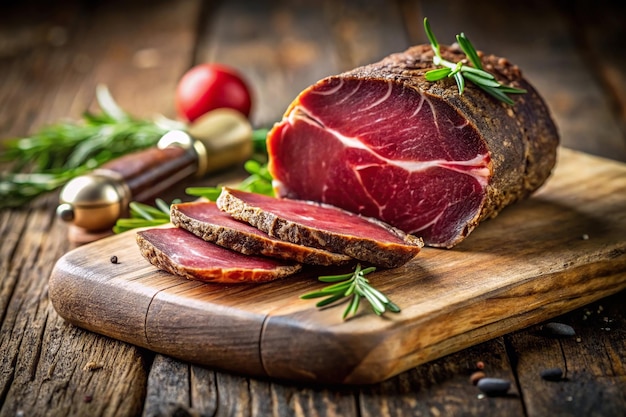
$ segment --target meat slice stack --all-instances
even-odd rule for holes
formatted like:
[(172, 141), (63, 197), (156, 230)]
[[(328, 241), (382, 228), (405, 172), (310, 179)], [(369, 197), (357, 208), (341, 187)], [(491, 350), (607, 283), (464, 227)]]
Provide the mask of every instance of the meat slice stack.
[(421, 239), (407, 234), (380, 221), (363, 217), (328, 205), (303, 201), (280, 199), (224, 188), (217, 201), (218, 207), (237, 219), (245, 221), (269, 235), (297, 244), (342, 253), (355, 259), (376, 265), (391, 268), (404, 264), (416, 255), (423, 245)]
[(389, 268), (404, 264), (417, 255), (423, 245), (421, 240), (376, 220), (366, 218), (328, 205), (276, 198), (224, 188), (217, 203), (205, 202), (183, 203), (172, 206), (171, 219), (176, 228), (158, 228), (137, 232), (137, 242), (143, 256), (156, 267), (182, 277), (210, 282), (229, 283), (252, 282), (265, 282), (291, 275), (301, 269), (301, 263), (320, 265), (338, 265), (354, 260)]
[(214, 202), (193, 202), (173, 205), (171, 209), (171, 220), (174, 225), (187, 230), (206, 241), (211, 242), (223, 247), (228, 248), (247, 255), (262, 255), (275, 258), (293, 261), (300, 263), (319, 265), (336, 265), (348, 262), (352, 258), (348, 256), (310, 247), (295, 244), (272, 237), (260, 230), (248, 224), (237, 220), (220, 210)]

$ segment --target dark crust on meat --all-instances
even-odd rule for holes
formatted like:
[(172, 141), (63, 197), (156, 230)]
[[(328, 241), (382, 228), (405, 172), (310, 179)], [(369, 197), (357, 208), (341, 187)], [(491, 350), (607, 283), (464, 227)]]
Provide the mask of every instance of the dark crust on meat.
[[(235, 218), (247, 222), (267, 234), (296, 244), (319, 248), (337, 253), (342, 253), (356, 259), (386, 268), (393, 268), (404, 264), (416, 256), (423, 246), (423, 241), (419, 238), (405, 233), (378, 220), (367, 218), (366, 219), (383, 227), (403, 240), (405, 244), (387, 244), (372, 240), (358, 238), (316, 229), (284, 219), (279, 216), (248, 204), (230, 193), (225, 186), (217, 201), (220, 209), (229, 213)], [(302, 204), (322, 204), (302, 201)], [(334, 210), (341, 210), (333, 206)]]
[[(550, 175), (556, 161), (556, 151), (559, 141), (557, 129), (544, 102), (537, 92), (523, 77), (520, 70), (505, 59), (480, 53), (484, 69), (492, 73), (501, 83), (528, 90), (525, 94), (510, 95), (515, 102), (513, 106), (500, 102), (468, 82), (463, 95), (459, 95), (456, 83), (451, 79), (435, 82), (426, 81), (423, 74), (433, 68), (432, 60), (433, 54), (430, 45), (417, 45), (401, 53), (393, 54), (376, 63), (358, 68), (327, 79), (340, 78), (393, 81), (415, 89), (432, 99), (443, 100), (468, 120), (482, 136), (490, 152), (492, 177), (486, 189), (486, 196), (479, 214), (469, 223), (461, 236), (445, 246), (451, 247), (462, 240), (484, 219), (494, 217), (506, 206), (528, 196), (543, 184)], [(457, 62), (465, 57), (458, 47), (441, 47), (442, 55), (450, 61)]]
[(319, 249), (263, 237), (240, 230), (200, 221), (187, 216), (178, 209), (178, 205), (172, 205), (170, 215), (172, 224), (187, 230), (206, 241), (211, 242), (223, 247), (248, 255), (261, 255), (308, 264), (325, 266), (334, 265), (340, 265), (349, 262), (352, 258), (348, 256)]
[(185, 267), (175, 262), (163, 252), (155, 247), (150, 241), (143, 236), (141, 232), (136, 233), (136, 241), (143, 257), (156, 267), (162, 270), (181, 277), (193, 280), (197, 280), (207, 282), (225, 284), (237, 284), (260, 283), (272, 281), (289, 276), (297, 272), (301, 269), (301, 265), (297, 264), (279, 266), (270, 271), (264, 270), (241, 270), (234, 266), (232, 270), (224, 270), (222, 274), (218, 275), (203, 269)]

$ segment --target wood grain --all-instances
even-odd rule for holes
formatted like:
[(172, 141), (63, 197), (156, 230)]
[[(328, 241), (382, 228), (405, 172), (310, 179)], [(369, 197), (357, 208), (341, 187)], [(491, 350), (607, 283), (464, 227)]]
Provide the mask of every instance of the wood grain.
[[(310, 302), (297, 299), (300, 294), (318, 287), (313, 271), (265, 285), (219, 286), (184, 280), (153, 268), (137, 252), (133, 231), (84, 246), (60, 258), (50, 279), (50, 297), (59, 314), (78, 326), (193, 362), (250, 375), (331, 383), (377, 383), (419, 364), (536, 323), (626, 288), (626, 242), (623, 238), (626, 227), (626, 165), (561, 148), (557, 170), (545, 188), (533, 198), (516, 205), (480, 227), (468, 240), (452, 250), (425, 249), (416, 259), (399, 268), (377, 271), (370, 279), (404, 309), (401, 314), (379, 318), (363, 309), (354, 320), (341, 321), (339, 307), (316, 311)], [(121, 264), (111, 264), (109, 258), (115, 254)]]
[[(517, 332), (507, 337), (510, 355), (515, 362), (520, 387), (523, 391), (532, 390), (533, 396), (526, 396), (525, 402), (529, 415), (547, 414), (556, 416), (581, 415), (593, 415), (604, 416), (621, 415), (626, 408), (626, 395), (621, 386), (626, 370), (626, 341), (623, 328), (618, 324), (624, 319), (623, 296), (621, 306), (602, 300), (586, 307), (563, 316), (559, 321), (571, 325), (576, 331), (576, 336), (568, 338), (547, 338), (542, 335), (541, 326), (532, 326), (525, 332)], [(560, 367), (564, 372), (563, 380), (555, 382), (545, 381), (539, 377), (541, 370), (552, 367)], [(591, 395), (581, 395), (582, 391)], [(608, 397), (611, 401), (602, 401)]]
[[(137, 4), (125, 5), (121, 14), (120, 2), (97, 3), (70, 1), (55, 5), (40, 1), (0, 6), (0, 127), (2, 139), (13, 136), (23, 136), (62, 119), (77, 118), (88, 108), (95, 109), (94, 96), (96, 83), (106, 83), (121, 106), (135, 116), (151, 117), (156, 111), (173, 116), (173, 92), (176, 80), (191, 59), (193, 29), (187, 19), (196, 16), (200, 1), (180, 1), (175, 9), (165, 2), (150, 2), (150, 8)], [(30, 415), (123, 416), (139, 415), (143, 407), (152, 353), (72, 326), (57, 315), (48, 299), (48, 279), (55, 262), (72, 248), (66, 239), (67, 227), (55, 217), (54, 210), (58, 202), (58, 195), (50, 194), (21, 209), (0, 210), (0, 316), (2, 320), (0, 335), (0, 416)], [(133, 59), (146, 53), (169, 60), (168, 65), (151, 66)]]
[[(367, 417), (379, 416), (379, 410), (390, 410), (382, 416), (412, 416), (416, 415), (433, 416), (461, 415), (476, 416), (493, 414), (511, 416), (525, 416), (521, 402), (519, 389), (513, 384), (508, 396), (503, 399), (481, 398), (479, 390), (469, 382), (470, 375), (477, 370), (477, 362), (485, 364), (482, 370), (487, 376), (507, 379), (511, 381), (515, 380), (514, 372), (509, 361), (509, 355), (503, 339), (495, 339), (465, 350), (461, 353), (451, 354), (435, 362), (430, 362), (394, 378), (375, 385), (361, 388), (361, 400), (362, 416)], [(403, 410), (397, 413), (393, 410)]]

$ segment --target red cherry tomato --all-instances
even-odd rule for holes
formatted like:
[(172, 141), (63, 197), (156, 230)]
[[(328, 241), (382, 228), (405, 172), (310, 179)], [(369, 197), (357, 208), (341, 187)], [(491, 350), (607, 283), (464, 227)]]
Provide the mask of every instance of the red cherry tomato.
[(184, 74), (178, 84), (176, 92), (176, 105), (179, 116), (188, 121), (193, 121), (209, 111), (219, 108), (231, 108), (237, 110), (248, 117), (251, 109), (251, 96), (249, 88), (238, 73), (233, 69), (223, 65), (215, 64), (201, 64), (192, 68)]

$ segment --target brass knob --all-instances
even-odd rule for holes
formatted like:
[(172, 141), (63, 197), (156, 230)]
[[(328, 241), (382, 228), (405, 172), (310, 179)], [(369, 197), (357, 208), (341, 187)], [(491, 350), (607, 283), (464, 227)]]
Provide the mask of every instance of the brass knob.
[(124, 214), (129, 201), (129, 193), (123, 181), (116, 172), (108, 170), (96, 170), (89, 174), (72, 179), (65, 186), (60, 195), (60, 204), (57, 209), (57, 214), (62, 220), (70, 222), (79, 227), (95, 231), (107, 229), (119, 218)]

